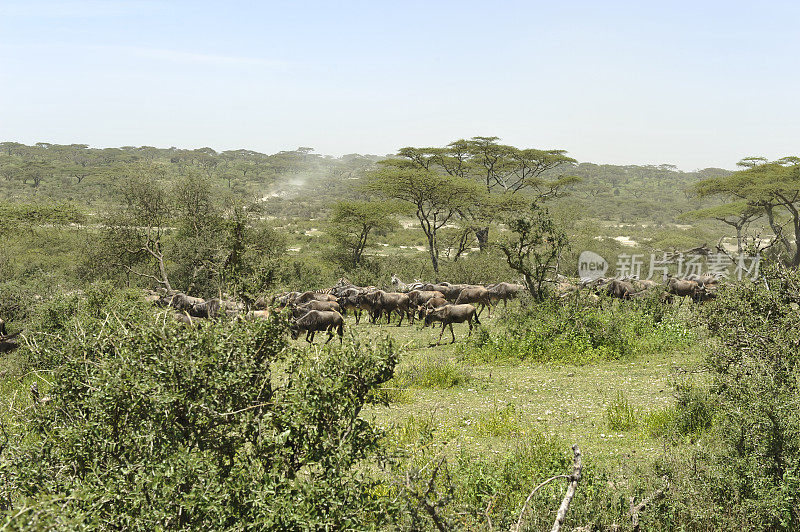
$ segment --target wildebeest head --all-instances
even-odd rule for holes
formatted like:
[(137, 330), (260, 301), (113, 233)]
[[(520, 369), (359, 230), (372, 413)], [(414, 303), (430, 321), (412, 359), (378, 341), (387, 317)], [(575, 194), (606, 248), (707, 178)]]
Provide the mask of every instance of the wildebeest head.
[(291, 338), (296, 341), (299, 337), (300, 333), (300, 328), (295, 324), (291, 324), (289, 328), (290, 330)]
[(429, 326), (432, 322), (437, 321), (436, 318), (440, 317), (441, 311), (440, 309), (425, 309), (425, 313), (424, 322), (425, 326)]

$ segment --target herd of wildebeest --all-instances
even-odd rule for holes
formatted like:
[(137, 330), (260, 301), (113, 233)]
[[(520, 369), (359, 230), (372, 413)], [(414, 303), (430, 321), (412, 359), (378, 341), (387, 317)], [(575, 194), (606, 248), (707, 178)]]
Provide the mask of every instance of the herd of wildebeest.
[[(410, 324), (420, 319), (426, 327), (437, 322), (442, 324), (437, 346), (448, 326), (455, 343), (454, 324), (467, 322), (470, 336), (474, 325), (480, 324), (479, 316), (485, 308), (490, 316), (492, 307), (502, 302), (506, 305), (526, 289), (524, 285), (505, 282), (483, 285), (453, 284), (447, 282), (427, 283), (418, 281), (407, 285), (392, 275), (392, 291), (385, 291), (373, 286), (356, 286), (344, 277), (331, 289), (297, 292), (285, 292), (259, 299), (249, 305), (226, 298), (201, 299), (171, 289), (146, 290), (145, 299), (159, 306), (170, 309), (176, 319), (191, 326), (197, 320), (239, 316), (248, 319), (263, 319), (282, 311), (289, 312), (291, 336), (296, 340), (303, 332), (308, 343), (314, 341), (315, 332), (328, 332), (327, 344), (336, 333), (342, 340), (347, 313), (353, 313), (357, 325), (365, 311), (370, 322), (376, 324), (385, 317), (387, 325), (396, 316), (398, 327), (405, 321)], [(665, 275), (661, 283), (651, 280), (605, 278), (576, 282), (560, 276), (551, 283), (554, 296), (560, 299), (583, 298), (588, 302), (601, 305), (604, 296), (625, 300), (656, 298), (667, 305), (676, 297), (702, 302), (715, 297), (719, 280), (712, 276), (692, 276), (681, 279)], [(0, 318), (0, 353), (17, 348), (19, 332), (8, 335), (4, 321)]]

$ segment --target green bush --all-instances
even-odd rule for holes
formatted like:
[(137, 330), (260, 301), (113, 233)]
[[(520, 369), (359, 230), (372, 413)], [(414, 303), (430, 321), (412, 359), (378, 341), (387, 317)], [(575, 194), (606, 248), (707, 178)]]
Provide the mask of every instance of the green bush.
[(276, 321), (206, 323), (191, 329), (158, 317), (130, 319), (115, 312), (93, 319), (88, 311), (42, 342), (33, 356), (60, 361), (46, 379), (53, 385), (39, 392), (48, 399), (22, 413), (8, 432), (13, 435), (4, 450), (0, 467), (0, 507), (10, 528), (25, 529), (102, 527), (140, 530), (253, 528), (258, 529), (357, 528), (386, 518), (375, 495), (378, 484), (358, 464), (378, 453), (378, 432), (359, 415), (371, 390), (391, 378), (397, 360), (393, 345), (385, 342), (373, 347), (354, 343), (324, 351), (313, 360), (302, 350), (286, 350), (286, 324)]
[(689, 345), (695, 337), (686, 324), (669, 309), (654, 312), (653, 307), (637, 302), (629, 302), (603, 309), (592, 306), (583, 301), (566, 302), (550, 299), (538, 304), (523, 300), (521, 307), (507, 310), (495, 330), (479, 329), (466, 353), (466, 357), (475, 361), (488, 362), (510, 360), (566, 363), (579, 365), (607, 360), (615, 360)]
[(675, 419), (678, 431), (690, 435), (705, 431), (707, 437), (691, 456), (692, 471), (683, 471), (678, 464), (667, 467), (667, 473), (674, 476), (679, 486), (659, 518), (663, 523), (692, 528), (693, 522), (704, 528), (734, 530), (797, 530), (800, 526), (800, 495), (798, 479), (800, 468), (800, 367), (797, 347), (800, 343), (800, 272), (771, 267), (763, 270), (761, 280), (723, 287), (715, 301), (704, 306), (700, 315), (712, 335), (719, 340), (718, 347), (707, 360), (714, 379), (710, 392), (698, 387), (679, 387)]
[(678, 383), (676, 387), (677, 397), (675, 412), (675, 423), (677, 432), (682, 435), (699, 435), (711, 426), (716, 412), (718, 399), (707, 389), (691, 383)]

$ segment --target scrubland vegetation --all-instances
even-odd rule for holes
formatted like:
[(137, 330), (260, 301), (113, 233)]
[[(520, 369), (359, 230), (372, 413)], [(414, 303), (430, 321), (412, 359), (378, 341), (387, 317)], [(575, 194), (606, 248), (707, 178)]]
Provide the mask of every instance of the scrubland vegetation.
[[(580, 482), (567, 514), (565, 530), (633, 530), (635, 519), (646, 530), (796, 530), (800, 525), (800, 285), (792, 202), (780, 202), (781, 191), (800, 188), (796, 161), (747, 160), (739, 173), (715, 168), (683, 173), (670, 166), (631, 167), (577, 163), (560, 150), (524, 150), (479, 137), (440, 148), (404, 148), (395, 156), (316, 157), (308, 148), (268, 156), (257, 152), (134, 148), (96, 150), (81, 146), (0, 144), (0, 315), (18, 347), (0, 355), (0, 527), (11, 529), (304, 529), (502, 530), (539, 530), (551, 527), (568, 481), (560, 477), (530, 494), (543, 480), (572, 473), (573, 443), (581, 447), (583, 463)], [(481, 324), (468, 338), (466, 325), (456, 325), (456, 343), (432, 347), (440, 330), (414, 325), (375, 324), (347, 315), (345, 340), (323, 346), (289, 339), (286, 312), (261, 320), (201, 320), (190, 327), (175, 320), (172, 311), (145, 303), (142, 288), (174, 288), (192, 296), (230, 298), (248, 308), (280, 291), (329, 288), (343, 275), (357, 285), (390, 288), (392, 277), (473, 284), (526, 281), (528, 294), (481, 315)], [(556, 297), (552, 291), (556, 273), (575, 278), (578, 253), (590, 249), (611, 260), (618, 252), (669, 253), (717, 245), (733, 254), (738, 246), (765, 256), (758, 281), (724, 282), (712, 301)]]

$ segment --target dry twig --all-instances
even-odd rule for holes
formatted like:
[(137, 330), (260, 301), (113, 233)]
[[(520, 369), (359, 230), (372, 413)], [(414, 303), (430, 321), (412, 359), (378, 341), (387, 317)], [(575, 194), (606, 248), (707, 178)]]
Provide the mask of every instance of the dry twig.
[(580, 479), (582, 466), (581, 453), (579, 448), (576, 444), (572, 446), (574, 454), (574, 467), (572, 475), (570, 475), (570, 482), (566, 493), (559, 509), (553, 526), (550, 532), (560, 532), (562, 526), (565, 519), (566, 513), (577, 488), (578, 483)]

